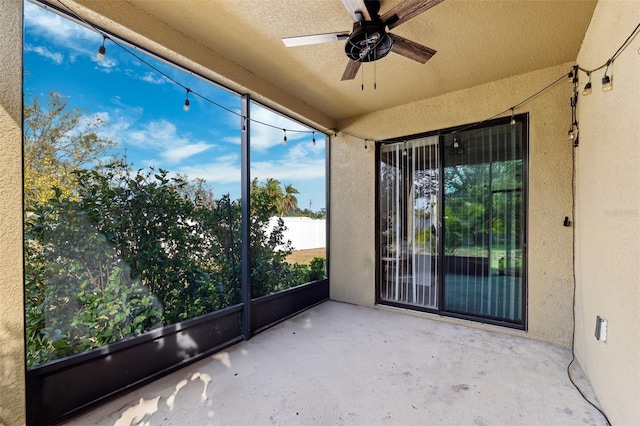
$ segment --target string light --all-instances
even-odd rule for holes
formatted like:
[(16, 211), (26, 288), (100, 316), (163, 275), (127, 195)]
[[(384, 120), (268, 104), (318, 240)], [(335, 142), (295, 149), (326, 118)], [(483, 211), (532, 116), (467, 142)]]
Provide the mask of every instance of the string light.
[(602, 91), (604, 92), (611, 91), (612, 89), (612, 79), (607, 73), (612, 62), (611, 58), (608, 62), (607, 60), (605, 71), (601, 81), (602, 81)]
[(364, 139), (364, 149), (367, 150), (368, 150), (368, 146), (367, 144), (368, 140), (366, 139)]
[[(584, 71), (588, 75), (595, 71), (606, 67), (605, 74), (602, 79), (603, 87), (603, 91), (607, 91), (612, 90), (612, 77), (607, 74), (609, 67), (618, 56), (626, 49), (637, 34), (640, 33), (640, 24), (638, 24), (622, 45), (618, 49), (604, 65), (592, 70), (586, 70), (578, 65), (574, 65), (569, 73), (554, 81), (537, 92), (510, 108), (484, 120), (466, 126), (458, 131), (462, 131), (476, 127), (507, 112), (511, 111), (513, 116), (513, 110), (529, 101), (559, 83), (562, 79), (567, 78), (575, 85), (578, 83), (578, 70)], [(188, 109), (188, 94), (190, 90), (178, 81), (151, 64), (143, 58), (139, 56), (116, 41), (110, 39), (117, 46), (129, 54), (173, 83), (186, 89), (187, 91), (187, 98), (185, 101), (185, 109)], [(103, 33), (96, 25), (86, 20), (62, 1), (57, 1), (68, 11), (70, 15), (84, 23), (98, 33)], [(232, 114), (240, 115), (237, 111), (220, 104), (210, 99), (203, 95), (193, 92), (202, 99)], [(108, 37), (103, 34), (103, 42), (98, 51), (98, 59), (103, 59), (106, 52), (105, 42)], [(570, 130), (573, 139), (577, 139), (577, 128), (575, 120)], [(253, 122), (276, 129), (279, 128), (277, 126), (251, 118)], [(357, 139), (367, 140), (363, 138), (343, 131), (341, 131), (347, 135)], [(312, 133), (311, 130), (292, 130), (291, 131), (302, 133)], [(337, 129), (327, 129), (334, 133), (335, 138), (338, 134)], [(286, 133), (287, 129), (283, 129), (285, 133), (284, 142), (287, 143)], [(361, 73), (361, 78), (364, 79), (364, 68)], [(364, 90), (364, 81), (362, 82), (362, 90)], [(637, 52), (640, 54), (640, 47)], [(406, 148), (403, 154), (406, 155)]]
[(516, 126), (516, 121), (514, 115), (514, 107), (512, 107), (511, 110), (511, 116), (510, 125), (514, 126), (515, 124)]
[(191, 91), (188, 87), (186, 90), (186, 98), (184, 102), (184, 106), (183, 107), (184, 111), (189, 111), (190, 107), (189, 94)]
[(287, 131), (286, 129), (282, 129), (284, 133), (283, 144), (287, 145), (288, 142), (286, 133)]
[(315, 131), (314, 131), (312, 135), (312, 142), (313, 146), (316, 146)]
[(97, 55), (97, 59), (101, 61), (104, 59), (106, 51), (105, 43), (107, 38), (104, 34), (103, 36), (103, 41), (101, 46), (99, 47)]
[(591, 95), (592, 88), (591, 77), (591, 73), (589, 72), (587, 72), (588, 81), (585, 85), (584, 90), (583, 88), (582, 95), (584, 96), (588, 96), (590, 93)]
[[(577, 105), (579, 97), (578, 92), (578, 78), (573, 78), (573, 93), (570, 102), (571, 109), (572, 115), (572, 122), (571, 127), (569, 131), (569, 139), (573, 141), (573, 146), (576, 147), (578, 146), (578, 136), (579, 128), (578, 130), (577, 111)], [(577, 69), (577, 65), (574, 69), (577, 75), (578, 67)]]
[(568, 75), (568, 80), (573, 84), (577, 84), (579, 79), (578, 76), (578, 70), (580, 68), (576, 65), (574, 65)]

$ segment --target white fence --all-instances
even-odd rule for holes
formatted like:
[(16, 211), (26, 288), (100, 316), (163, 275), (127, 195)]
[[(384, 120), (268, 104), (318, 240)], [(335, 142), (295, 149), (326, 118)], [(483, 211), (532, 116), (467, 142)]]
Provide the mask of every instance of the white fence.
[[(290, 240), (294, 250), (302, 250), (326, 247), (326, 219), (314, 219), (306, 217), (282, 217), (286, 228), (284, 232), (284, 240)], [(277, 223), (278, 217), (271, 217), (268, 227), (269, 232), (274, 228)]]

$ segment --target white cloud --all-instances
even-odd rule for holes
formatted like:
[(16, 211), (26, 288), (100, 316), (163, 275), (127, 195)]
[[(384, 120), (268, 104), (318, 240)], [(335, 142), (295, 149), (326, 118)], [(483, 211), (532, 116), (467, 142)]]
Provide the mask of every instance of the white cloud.
[(222, 138), (222, 141), (233, 144), (238, 145), (242, 144), (241, 143), (241, 139), (239, 136), (237, 137), (230, 136), (226, 136)]
[(102, 115), (102, 117), (107, 124), (104, 128), (100, 129), (99, 133), (103, 137), (110, 139), (119, 143), (126, 141), (126, 136), (128, 131), (132, 125), (132, 118), (120, 113), (117, 109), (113, 114), (105, 111), (96, 113)]
[(185, 174), (191, 179), (201, 178), (214, 185), (219, 184), (239, 183), (241, 176), (240, 163), (237, 157), (229, 156), (225, 158), (219, 158), (214, 162), (182, 167), (175, 171)]
[[(297, 130), (308, 131), (309, 129), (284, 116), (275, 113), (265, 108), (253, 107), (251, 115), (251, 148), (260, 151), (265, 151), (272, 147), (283, 144), (284, 134), (283, 129), (292, 130), (287, 132), (288, 144), (305, 137), (310, 138), (311, 134), (292, 131)], [(271, 126), (260, 124), (260, 122), (267, 123)]]
[(82, 115), (79, 120), (78, 124), (75, 131), (82, 133), (87, 132), (92, 127), (98, 125), (99, 127), (101, 122), (108, 125), (109, 119), (109, 112), (97, 112), (87, 115)]
[(284, 183), (307, 180), (318, 179), (323, 179), (325, 175), (325, 163), (323, 158), (310, 158), (305, 160), (300, 160), (293, 162), (284, 159), (273, 161), (268, 161), (252, 162), (251, 174), (253, 178), (257, 177), (261, 182), (269, 178), (274, 178)]
[(105, 56), (102, 60), (99, 60), (95, 57), (91, 58), (96, 62), (96, 69), (105, 73), (110, 73), (118, 70), (117, 65), (119, 64), (115, 60), (110, 57)]
[[(109, 122), (109, 126), (103, 130), (101, 134), (124, 145), (140, 147), (148, 151), (150, 156), (157, 156), (163, 159), (163, 163), (175, 165), (193, 156), (214, 148), (215, 144), (205, 141), (192, 139), (189, 134), (179, 132), (174, 124), (166, 120), (159, 120), (142, 123), (136, 121), (141, 111), (135, 108), (130, 109), (119, 109), (116, 114), (100, 113), (105, 120)], [(114, 102), (119, 103), (119, 99), (114, 99)]]
[(94, 32), (90, 30), (45, 9), (29, 2), (24, 2), (24, 25), (32, 31), (42, 36), (52, 43), (61, 44), (66, 44), (71, 41), (83, 40), (93, 42), (102, 38)]
[(196, 155), (213, 148), (214, 145), (208, 144), (204, 142), (196, 142), (198, 143), (189, 144), (173, 148), (170, 148), (161, 154), (164, 159), (171, 163), (179, 163), (184, 160), (194, 155)]
[[(103, 40), (102, 35), (94, 31), (60, 16), (30, 2), (24, 2), (24, 26), (33, 35), (40, 37), (39, 43), (55, 46), (63, 47), (72, 63), (79, 56), (88, 57), (97, 64), (97, 68), (104, 72), (110, 72), (118, 64), (113, 57), (108, 57), (109, 49), (116, 46), (105, 44), (108, 53), (102, 61), (97, 59), (97, 51)], [(49, 51), (51, 48), (43, 48)], [(34, 53), (43, 54), (38, 52)]]
[[(285, 158), (271, 161), (252, 161), (251, 178), (257, 178), (262, 182), (269, 178), (274, 178), (284, 183), (298, 182), (325, 178), (325, 163), (323, 158), (310, 158), (293, 162)], [(217, 161), (188, 166), (180, 167), (175, 171), (188, 175), (190, 179), (201, 178), (214, 185), (219, 184), (239, 183), (241, 179), (240, 159), (238, 155), (229, 155), (216, 158)]]
[(58, 65), (63, 63), (64, 59), (64, 54), (57, 52), (53, 52), (45, 47), (41, 46), (34, 46), (26, 44), (25, 43), (24, 48), (24, 52), (32, 52), (37, 54), (50, 60)]
[(167, 78), (162, 75), (157, 73), (147, 72), (140, 76), (140, 80), (153, 84), (164, 84), (168, 82)]

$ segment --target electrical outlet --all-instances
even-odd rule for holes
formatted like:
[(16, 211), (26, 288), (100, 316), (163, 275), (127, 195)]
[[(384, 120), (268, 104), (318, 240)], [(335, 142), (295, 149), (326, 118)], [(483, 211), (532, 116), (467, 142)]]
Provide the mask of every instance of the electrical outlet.
[(596, 319), (595, 336), (597, 340), (602, 341), (606, 341), (607, 339), (607, 320), (597, 315)]

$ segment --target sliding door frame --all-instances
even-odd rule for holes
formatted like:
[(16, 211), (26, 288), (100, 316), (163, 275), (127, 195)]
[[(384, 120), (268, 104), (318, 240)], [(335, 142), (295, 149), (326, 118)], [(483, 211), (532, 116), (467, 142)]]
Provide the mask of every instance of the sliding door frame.
[[(522, 275), (521, 290), (522, 322), (513, 322), (496, 318), (447, 311), (443, 309), (445, 270), (445, 252), (444, 247), (446, 235), (446, 229), (444, 225), (445, 205), (445, 191), (444, 178), (445, 156), (444, 141), (446, 135), (473, 129), (479, 129), (503, 125), (511, 123), (511, 117), (500, 118), (484, 122), (468, 124), (439, 130), (378, 141), (375, 152), (376, 169), (375, 174), (376, 181), (375, 188), (375, 256), (376, 261), (375, 276), (375, 304), (396, 307), (445, 316), (517, 329), (528, 330), (528, 234), (529, 186), (529, 114), (525, 113), (513, 116), (517, 123), (521, 123), (522, 151), (522, 224), (520, 232), (520, 236), (522, 243)], [(381, 256), (381, 221), (380, 202), (381, 178), (380, 174), (381, 146), (386, 144), (401, 143), (434, 136), (438, 136), (439, 174), (439, 182), (438, 195), (442, 207), (438, 209), (438, 245), (437, 296), (438, 304), (436, 308), (385, 300), (381, 299), (381, 283), (382, 279)]]

